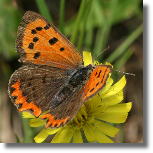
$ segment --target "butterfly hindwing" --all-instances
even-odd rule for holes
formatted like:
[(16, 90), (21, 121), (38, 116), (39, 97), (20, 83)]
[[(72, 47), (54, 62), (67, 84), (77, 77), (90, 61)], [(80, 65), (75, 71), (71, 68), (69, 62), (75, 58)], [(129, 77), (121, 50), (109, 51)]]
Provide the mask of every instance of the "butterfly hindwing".
[[(82, 104), (82, 98), (84, 87), (85, 86), (80, 85), (76, 88), (72, 90), (71, 90), (67, 84), (68, 84), (69, 79), (67, 75), (63, 69), (59, 69), (51, 67), (45, 66), (26, 65), (22, 67), (15, 71), (10, 80), (9, 85), (9, 94), (12, 100), (17, 107), (19, 111), (26, 111), (32, 114), (36, 117), (38, 117), (43, 113), (47, 111), (49, 111), (48, 113), (42, 116), (42, 120), (48, 118), (48, 121), (46, 123), (46, 127), (50, 127), (52, 128), (61, 126), (66, 124), (70, 121), (71, 121), (78, 111)], [(60, 101), (61, 96), (65, 96), (61, 102)], [(57, 100), (55, 99), (56, 95), (59, 99)]]
[(26, 12), (22, 19), (21, 25), (18, 30), (18, 34), (17, 38), (16, 43), (17, 52), (21, 53), (20, 62), (26, 63), (30, 63), (38, 65), (46, 65), (65, 69), (74, 68), (78, 66), (83, 64), (83, 61), (81, 56), (77, 50), (52, 24), (42, 16), (41, 15), (31, 11), (27, 11), (29, 12)]
[(41, 117), (44, 119), (48, 118), (48, 121), (46, 123), (46, 128), (51, 127), (51, 128), (55, 128), (55, 127), (57, 128), (61, 126), (65, 125), (71, 121), (77, 113), (79, 110), (82, 104), (82, 98), (84, 87), (80, 86), (78, 89), (73, 92), (70, 93), (67, 99), (66, 99), (58, 106), (54, 108), (52, 108), (49, 110), (51, 111)]
[(19, 69), (15, 71), (10, 80), (9, 85), (9, 94), (12, 100), (19, 110), (20, 111), (27, 111), (32, 112), (37, 117), (42, 113), (50, 109), (49, 108), (50, 103), (54, 97), (63, 85), (66, 84), (67, 76), (65, 73), (65, 70), (63, 70), (46, 66), (36, 66), (32, 65), (28, 66), (29, 65), (25, 66), (24, 66)]

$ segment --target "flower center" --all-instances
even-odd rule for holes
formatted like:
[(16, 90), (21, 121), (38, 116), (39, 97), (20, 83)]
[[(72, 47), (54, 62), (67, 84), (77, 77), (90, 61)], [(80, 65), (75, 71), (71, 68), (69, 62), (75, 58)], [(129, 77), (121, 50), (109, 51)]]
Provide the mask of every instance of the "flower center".
[(77, 114), (69, 124), (76, 127), (76, 126), (80, 127), (86, 122), (88, 117), (88, 113), (87, 113), (85, 105), (81, 106), (81, 107)]

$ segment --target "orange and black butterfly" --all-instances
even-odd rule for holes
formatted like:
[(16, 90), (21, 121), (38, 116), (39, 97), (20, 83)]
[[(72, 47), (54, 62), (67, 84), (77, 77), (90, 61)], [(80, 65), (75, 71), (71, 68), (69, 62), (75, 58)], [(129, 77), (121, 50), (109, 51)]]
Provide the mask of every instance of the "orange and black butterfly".
[(90, 99), (104, 87), (107, 79), (109, 75), (112, 71), (112, 67), (109, 65), (100, 65), (96, 66), (92, 64), (85, 67), (82, 58), (80, 54), (77, 50), (55, 27), (48, 21), (40, 15), (31, 11), (25, 13), (22, 19), (21, 25), (18, 29), (18, 33), (16, 42), (16, 46), (17, 52), (21, 54), (19, 62), (23, 63), (23, 66), (14, 72), (10, 79), (8, 91), (9, 91), (9, 95), (19, 111), (27, 111), (37, 117), (46, 111), (50, 111), (41, 117), (43, 119), (49, 118), (46, 122), (46, 128), (51, 127), (51, 128), (58, 127), (65, 125), (71, 121), (77, 113), (79, 109), (84, 102)]

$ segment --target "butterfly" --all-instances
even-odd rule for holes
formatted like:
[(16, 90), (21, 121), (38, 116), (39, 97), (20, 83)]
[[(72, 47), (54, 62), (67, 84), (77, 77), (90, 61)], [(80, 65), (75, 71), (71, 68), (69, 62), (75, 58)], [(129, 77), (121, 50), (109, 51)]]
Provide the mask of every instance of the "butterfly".
[[(72, 120), (75, 116), (81, 107), (86, 101), (90, 99), (104, 87), (109, 76), (109, 73), (112, 73), (112, 66), (103, 64), (96, 66), (92, 64), (85, 66), (84, 65), (82, 57), (75, 47), (71, 43), (67, 38), (63, 36), (61, 32), (56, 29), (49, 21), (39, 14), (31, 11), (27, 11), (24, 15), (22, 19), (21, 26), (19, 26), (18, 31), (16, 42), (16, 49), (20, 56), (19, 62), (23, 63), (23, 66), (18, 69), (12, 75), (9, 82), (8, 92), (11, 99), (14, 104), (17, 108), (19, 112), (23, 111), (27, 111), (33, 115), (37, 118), (41, 115), (42, 120), (46, 119), (46, 128), (56, 128), (64, 126)], [(49, 111), (46, 114), (42, 115), (45, 111)]]

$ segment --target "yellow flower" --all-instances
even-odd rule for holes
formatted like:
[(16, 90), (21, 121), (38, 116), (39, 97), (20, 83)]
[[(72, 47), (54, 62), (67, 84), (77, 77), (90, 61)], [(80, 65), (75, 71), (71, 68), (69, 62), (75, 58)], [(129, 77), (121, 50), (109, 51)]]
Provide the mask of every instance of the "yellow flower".
[[(98, 141), (96, 142), (103, 143), (113, 143), (113, 141), (108, 137), (115, 137), (119, 130), (107, 123), (123, 123), (127, 120), (128, 113), (131, 109), (132, 105), (132, 102), (124, 103), (120, 104), (120, 103), (123, 99), (123, 89), (126, 83), (126, 80), (124, 75), (118, 82), (113, 85), (113, 79), (109, 77), (106, 83), (106, 86), (96, 95), (91, 99), (84, 103), (85, 104), (81, 107), (79, 111), (72, 121), (65, 126), (66, 127), (61, 127), (57, 129), (46, 129), (44, 128), (34, 139), (36, 143), (40, 143), (44, 141), (49, 135), (51, 135), (56, 134), (51, 142), (52, 143), (69, 143), (70, 141), (74, 143), (93, 142)], [(28, 116), (27, 113), (23, 112), (23, 116), (27, 118), (32, 118), (30, 121), (30, 126), (35, 127), (45, 125), (45, 121), (41, 121), (40, 118), (42, 115), (38, 118), (34, 118), (34, 116), (32, 115)], [(85, 66), (92, 63), (92, 60), (91, 53), (85, 52), (83, 52), (83, 57)]]

